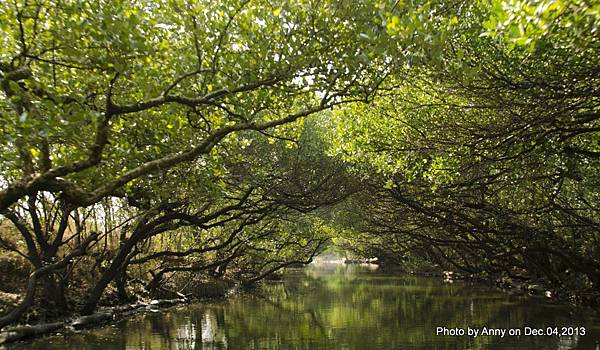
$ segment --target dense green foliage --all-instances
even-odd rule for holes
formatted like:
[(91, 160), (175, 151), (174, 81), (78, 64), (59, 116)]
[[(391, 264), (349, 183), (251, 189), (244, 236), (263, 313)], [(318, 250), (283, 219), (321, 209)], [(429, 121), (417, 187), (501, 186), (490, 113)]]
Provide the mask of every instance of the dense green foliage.
[(373, 189), (353, 206), (366, 208), (358, 223), (362, 250), (397, 262), (426, 259), (442, 267), (496, 276), (506, 274), (514, 278), (538, 278), (569, 296), (568, 291), (582, 297), (582, 290), (591, 293), (600, 286), (599, 186), (600, 154), (598, 113), (600, 109), (600, 43), (595, 39), (600, 20), (599, 7), (587, 2), (513, 2), (497, 2), (491, 7), (481, 6), (455, 24), (444, 47), (440, 66), (412, 67), (405, 76), (392, 80), (398, 84), (389, 95), (375, 100), (373, 105), (347, 108), (338, 113), (338, 129), (334, 132), (335, 152), (352, 164), (358, 174), (365, 174)]
[[(59, 310), (79, 307), (66, 302), (73, 278), (93, 277), (76, 285), (89, 287), (81, 311), (92, 313), (108, 286), (115, 285), (121, 300), (129, 299), (129, 281), (139, 281), (153, 295), (159, 292), (164, 276), (180, 272), (198, 272), (223, 277), (231, 265), (232, 271), (227, 277), (250, 284), (289, 264), (309, 261), (323, 246), (327, 238), (309, 212), (344, 197), (346, 190), (330, 187), (338, 171), (333, 163), (329, 166), (318, 149), (302, 141), (303, 118), (344, 103), (370, 100), (394, 62), (383, 56), (387, 33), (372, 34), (369, 46), (357, 38), (373, 29), (371, 13), (387, 9), (371, 3), (318, 2), (180, 1), (151, 2), (122, 1), (17, 1), (1, 3), (0, 20), (2, 27), (0, 125), (1, 174), (0, 209), (3, 215), (2, 248), (26, 259), (33, 267), (24, 301), (1, 321), (0, 325), (14, 321), (33, 303), (38, 280), (45, 286), (43, 296)], [(299, 172), (301, 165), (316, 159), (311, 165), (324, 164), (315, 172)], [(367, 59), (352, 59), (360, 51)]]
[(3, 257), (27, 262), (31, 277), (9, 291), (25, 292), (20, 304), (0, 320), (0, 326), (19, 320), (40, 297), (60, 311), (72, 309), (91, 314), (102, 300), (173, 295), (176, 279), (197, 278), (225, 279), (250, 285), (289, 265), (310, 262), (334, 236), (336, 243), (361, 255), (408, 268), (422, 263), (477, 273), (541, 278), (580, 297), (600, 285), (599, 197), (599, 48), (600, 6), (592, 1), (283, 1), (36, 1), (18, 0), (0, 4), (0, 214), (0, 247)]

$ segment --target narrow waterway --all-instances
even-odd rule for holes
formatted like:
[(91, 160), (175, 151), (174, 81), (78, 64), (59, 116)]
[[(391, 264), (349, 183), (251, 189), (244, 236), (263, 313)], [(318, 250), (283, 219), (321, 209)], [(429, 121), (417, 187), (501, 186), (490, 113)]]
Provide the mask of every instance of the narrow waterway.
[[(379, 349), (600, 349), (600, 320), (585, 317), (580, 310), (548, 303), (542, 298), (514, 296), (483, 286), (463, 283), (445, 284), (438, 278), (429, 278), (386, 275), (355, 266), (332, 265), (324, 268), (313, 267), (288, 273), (283, 282), (266, 284), (257, 295), (237, 295), (223, 301), (182, 306), (157, 313), (147, 313), (103, 328), (44, 338), (31, 342), (12, 345), (9, 349), (79, 350), (90, 349), (110, 350), (115, 349), (140, 350), (179, 349)], [(546, 335), (542, 336), (524, 335), (537, 329), (552, 333), (555, 328), (566, 336)], [(438, 335), (439, 327), (447, 328), (446, 333), (466, 331), (464, 336)], [(478, 337), (468, 336), (469, 329), (479, 331)], [(481, 335), (484, 327), (491, 332), (499, 335)], [(518, 331), (521, 336), (508, 335)]]

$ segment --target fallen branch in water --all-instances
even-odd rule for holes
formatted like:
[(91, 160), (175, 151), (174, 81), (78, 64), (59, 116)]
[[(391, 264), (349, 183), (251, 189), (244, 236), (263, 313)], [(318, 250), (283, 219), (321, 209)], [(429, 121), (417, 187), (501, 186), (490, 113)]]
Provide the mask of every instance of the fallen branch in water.
[(85, 328), (89, 328), (105, 324), (120, 319), (127, 317), (137, 312), (150, 311), (156, 310), (188, 302), (188, 299), (161, 299), (157, 300), (153, 300), (149, 303), (138, 303), (118, 306), (89, 315), (80, 316), (73, 319), (62, 322), (47, 323), (43, 324), (18, 326), (6, 329), (0, 333), (0, 345), (57, 332), (63, 330), (79, 330)]

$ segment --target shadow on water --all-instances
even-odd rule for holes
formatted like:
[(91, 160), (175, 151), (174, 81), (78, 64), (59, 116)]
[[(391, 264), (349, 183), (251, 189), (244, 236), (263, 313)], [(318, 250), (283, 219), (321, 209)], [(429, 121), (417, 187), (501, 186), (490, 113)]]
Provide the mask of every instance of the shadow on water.
[[(544, 300), (513, 296), (478, 285), (471, 285), (464, 283), (442, 284), (439, 278), (429, 278), (380, 274), (365, 267), (332, 264), (288, 272), (283, 282), (265, 284), (257, 295), (237, 295), (225, 301), (206, 304), (187, 305), (164, 312), (141, 315), (107, 327), (68, 335), (43, 338), (33, 342), (13, 345), (10, 350), (25, 349), (63, 350), (104, 349), (150, 350), (167, 349), (189, 350), (216, 349), (510, 349), (600, 349), (600, 320), (586, 319), (573, 308), (548, 304)], [(554, 336), (480, 336), (476, 337), (435, 335), (437, 327), (457, 328), (487, 328), (511, 329), (558, 327), (559, 332), (563, 326), (586, 327), (586, 335), (560, 337)]]

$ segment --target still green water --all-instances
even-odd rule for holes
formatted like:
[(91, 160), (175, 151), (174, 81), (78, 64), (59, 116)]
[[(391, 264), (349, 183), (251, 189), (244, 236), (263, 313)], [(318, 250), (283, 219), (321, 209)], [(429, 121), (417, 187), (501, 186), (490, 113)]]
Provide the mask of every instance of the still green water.
[[(577, 309), (549, 304), (542, 298), (517, 297), (479, 285), (461, 283), (445, 284), (438, 278), (429, 278), (385, 275), (355, 266), (331, 265), (325, 268), (312, 267), (288, 273), (283, 283), (267, 283), (257, 295), (237, 295), (223, 301), (182, 306), (157, 313), (146, 313), (103, 328), (44, 338), (31, 342), (12, 345), (9, 349), (80, 350), (88, 349), (109, 350), (115, 349), (142, 350), (177, 349), (181, 350), (222, 349), (492, 349), (600, 349), (600, 320), (585, 317)], [(557, 327), (585, 327), (585, 335), (562, 336), (484, 336), (446, 336), (436, 335), (437, 326), (450, 328), (482, 328), (515, 329)]]

